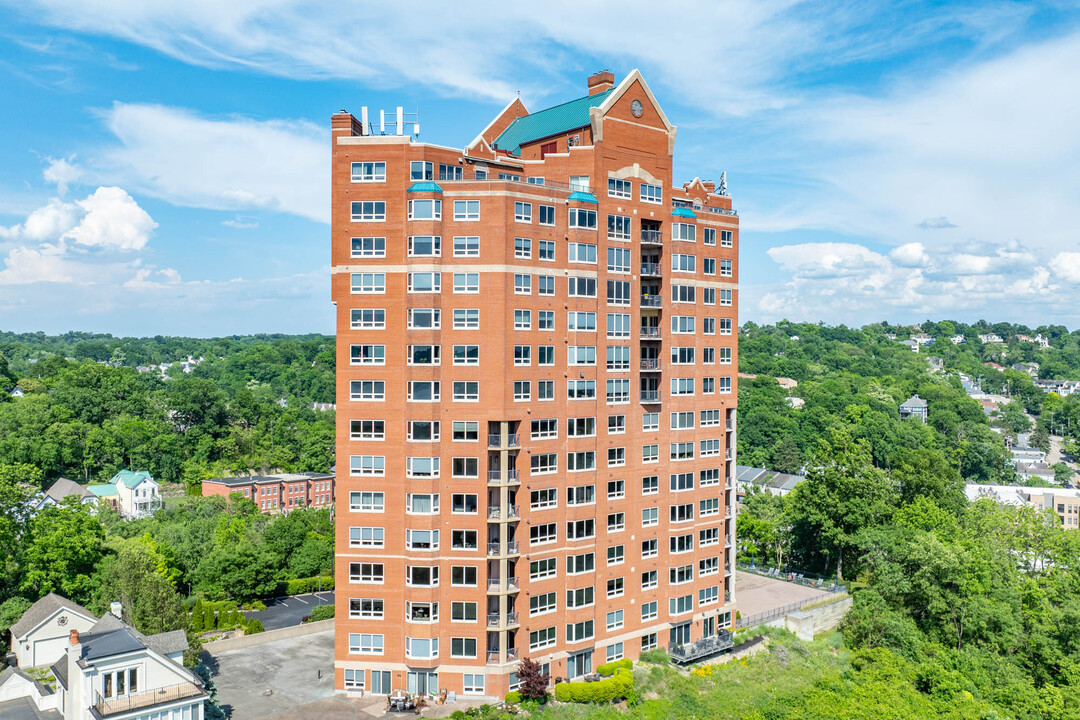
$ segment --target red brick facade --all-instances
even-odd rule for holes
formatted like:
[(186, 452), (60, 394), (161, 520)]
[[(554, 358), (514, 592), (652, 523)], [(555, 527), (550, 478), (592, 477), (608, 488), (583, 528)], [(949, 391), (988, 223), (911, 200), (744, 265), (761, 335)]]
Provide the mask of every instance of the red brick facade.
[(202, 497), (219, 496), (228, 497), (235, 492), (253, 500), (264, 514), (286, 513), (301, 507), (323, 508), (332, 506), (334, 499), (334, 475), (325, 473), (297, 473), (293, 474), (266, 476), (234, 477), (206, 480), (202, 481)]
[(579, 675), (610, 659), (638, 656), (642, 649), (711, 636), (732, 625), (734, 613), (734, 437), (737, 384), (738, 219), (727, 195), (701, 180), (675, 187), (671, 176), (675, 130), (636, 71), (614, 88), (602, 75), (590, 81), (590, 97), (536, 115), (533, 135), (517, 133), (518, 146), (492, 149), (498, 137), (505, 145), (528, 111), (518, 100), (507, 107), (464, 151), (419, 143), (406, 135), (384, 135), (346, 112), (332, 117), (332, 292), (337, 314), (337, 460), (342, 470), (337, 499), (336, 688), (379, 693), (399, 688), (499, 697), (512, 688), (517, 659), (527, 656), (546, 664), (553, 678)]

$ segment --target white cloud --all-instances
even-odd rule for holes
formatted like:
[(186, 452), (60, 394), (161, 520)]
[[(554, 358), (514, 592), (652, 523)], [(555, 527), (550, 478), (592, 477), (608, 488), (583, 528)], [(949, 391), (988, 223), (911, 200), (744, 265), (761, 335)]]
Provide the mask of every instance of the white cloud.
[(56, 198), (51, 199), (48, 204), (32, 212), (24, 222), (10, 227), (0, 227), (0, 237), (42, 243), (51, 242), (57, 252), (63, 252), (70, 242), (77, 246), (115, 250), (137, 250), (143, 248), (157, 225), (126, 191), (118, 187), (99, 187), (92, 195), (71, 204)]
[(1054, 269), (1055, 274), (1067, 281), (1080, 284), (1080, 252), (1060, 252), (1052, 259), (1051, 264)]
[(327, 130), (305, 121), (259, 121), (236, 117), (210, 119), (184, 109), (152, 105), (118, 103), (104, 113), (106, 123), (119, 141), (119, 145), (105, 150), (98, 160), (102, 177), (180, 205), (226, 210), (241, 209), (271, 209), (327, 222), (329, 210), (329, 146)]
[(984, 309), (998, 317), (1018, 317), (1018, 313), (1035, 313), (1042, 318), (1067, 316), (1074, 309), (1046, 266), (1056, 265), (1060, 276), (1072, 259), (1080, 282), (1080, 252), (1075, 259), (1055, 257), (1052, 261), (1013, 242), (996, 248), (982, 244), (978, 255), (971, 245), (929, 251), (917, 242), (893, 250), (886, 256), (858, 244), (805, 243), (768, 249), (768, 256), (792, 276), (786, 284), (751, 288), (744, 292), (744, 303), (749, 300), (748, 313), (769, 321), (783, 318), (863, 324), (879, 310), (881, 317), (956, 316), (960, 313)]
[(124, 273), (129, 261), (118, 257), (144, 248), (157, 224), (127, 192), (117, 187), (100, 187), (84, 199), (69, 203), (53, 197), (47, 205), (33, 211), (23, 223), (8, 227), (0, 227), (0, 237), (19, 243), (10, 250), (0, 271), (0, 285), (23, 285), (37, 283), (93, 284), (115, 280), (117, 272)]
[(939, 216), (934, 218), (928, 218), (917, 224), (917, 226), (922, 229), (928, 229), (933, 230), (955, 228), (957, 226), (949, 221), (946, 216)]
[(183, 282), (179, 272), (171, 268), (157, 270), (150, 268), (139, 268), (136, 272), (135, 276), (124, 282), (122, 287), (130, 289), (158, 289)]
[(58, 193), (62, 196), (66, 194), (69, 185), (78, 181), (84, 175), (81, 167), (74, 163), (74, 155), (68, 158), (47, 158), (48, 165), (43, 172), (43, 177), (45, 181), (56, 185)]

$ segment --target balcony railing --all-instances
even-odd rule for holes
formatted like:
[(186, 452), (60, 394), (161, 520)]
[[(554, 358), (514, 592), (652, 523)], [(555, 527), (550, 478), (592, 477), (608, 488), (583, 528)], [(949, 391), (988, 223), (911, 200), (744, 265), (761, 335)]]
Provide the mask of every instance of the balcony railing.
[(641, 390), (641, 402), (646, 403), (660, 403), (660, 390)]
[[(489, 434), (488, 439), (488, 445), (489, 449), (498, 449), (502, 448), (502, 444), (503, 436), (499, 434)], [(520, 438), (519, 434), (515, 433), (506, 435), (506, 448), (520, 448)]]
[(641, 240), (642, 244), (653, 245), (662, 245), (663, 237), (662, 231), (656, 230), (641, 230)]
[[(503, 506), (489, 506), (488, 511), (488, 519), (500, 519), (504, 517), (503, 512)], [(520, 518), (519, 507), (518, 505), (506, 506), (506, 511), (505, 518), (512, 520)]]
[(657, 326), (646, 326), (642, 325), (640, 329), (640, 337), (647, 339), (660, 339), (660, 328)]
[(507, 483), (519, 483), (519, 477), (518, 470), (514, 469), (510, 469), (505, 471), (499, 470), (489, 470), (488, 475), (489, 484), (501, 484), (503, 477), (504, 472), (505, 474)]
[(640, 303), (642, 307), (660, 308), (662, 304), (662, 298), (658, 295), (642, 295)]
[(188, 698), (200, 697), (206, 694), (202, 688), (192, 683), (182, 683), (144, 692), (132, 694), (122, 697), (105, 699), (95, 692), (95, 702), (93, 707), (97, 716), (103, 717), (130, 712)]
[(701, 658), (731, 649), (734, 645), (732, 634), (726, 630), (721, 630), (718, 635), (702, 639), (693, 643), (669, 645), (669, 652), (674, 662), (679, 663), (686, 663), (695, 661)]
[(734, 450), (731, 448), (727, 448), (725, 452), (725, 460), (733, 460), (735, 456)]
[(734, 431), (735, 429), (735, 424), (734, 420), (730, 419), (726, 419), (726, 429), (729, 431)]
[[(487, 653), (487, 664), (498, 664), (500, 661), (500, 652), (496, 650), (494, 651), (489, 650)], [(516, 661), (518, 658), (518, 653), (516, 648), (508, 648), (506, 654), (506, 662)]]
[(505, 617), (505, 626), (509, 627), (519, 625), (518, 614), (515, 610), (506, 614), (496, 613), (489, 613), (487, 617), (487, 628), (499, 628), (504, 624), (503, 620)]
[[(498, 557), (502, 555), (501, 546), (499, 542), (489, 542), (488, 545), (487, 555), (490, 557)], [(506, 544), (506, 555), (519, 555), (519, 541), (508, 541)]]
[(657, 358), (645, 358), (640, 360), (640, 371), (660, 371), (660, 360)]
[[(502, 580), (499, 578), (492, 578), (488, 580), (488, 592), (498, 592), (502, 591)], [(514, 576), (507, 579), (506, 582), (506, 590), (515, 592), (519, 590), (519, 584), (518, 577)]]
[(642, 263), (641, 268), (641, 275), (652, 277), (662, 277), (662, 270), (660, 264), (656, 263)]

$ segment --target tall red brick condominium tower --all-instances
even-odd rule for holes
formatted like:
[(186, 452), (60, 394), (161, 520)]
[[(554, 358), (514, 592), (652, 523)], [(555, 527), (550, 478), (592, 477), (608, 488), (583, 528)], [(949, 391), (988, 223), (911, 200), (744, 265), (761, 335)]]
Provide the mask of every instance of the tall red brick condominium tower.
[(553, 679), (583, 676), (605, 662), (668, 647), (681, 659), (694, 659), (726, 641), (733, 622), (738, 219), (723, 181), (672, 184), (676, 131), (637, 70), (616, 85), (610, 71), (588, 77), (588, 95), (533, 113), (515, 99), (463, 149), (424, 144), (402, 111), (354, 116), (343, 111), (332, 118), (332, 293), (337, 312), (336, 687), (344, 691), (439, 693), (500, 698), (516, 686), (518, 661), (525, 656), (544, 664)]

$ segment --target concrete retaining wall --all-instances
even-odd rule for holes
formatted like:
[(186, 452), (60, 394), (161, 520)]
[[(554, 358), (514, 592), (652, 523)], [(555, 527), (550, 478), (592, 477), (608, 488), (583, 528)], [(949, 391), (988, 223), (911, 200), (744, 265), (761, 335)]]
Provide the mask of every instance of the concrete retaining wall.
[(837, 627), (852, 604), (853, 600), (850, 596), (843, 596), (834, 602), (824, 605), (791, 613), (784, 618), (784, 626), (802, 640), (812, 641), (815, 635), (833, 629)]
[(265, 632), (209, 642), (205, 643), (203, 647), (211, 654), (253, 646), (269, 642), (308, 635), (334, 629), (334, 618), (322, 621), (312, 622)]

